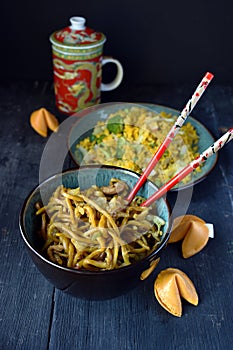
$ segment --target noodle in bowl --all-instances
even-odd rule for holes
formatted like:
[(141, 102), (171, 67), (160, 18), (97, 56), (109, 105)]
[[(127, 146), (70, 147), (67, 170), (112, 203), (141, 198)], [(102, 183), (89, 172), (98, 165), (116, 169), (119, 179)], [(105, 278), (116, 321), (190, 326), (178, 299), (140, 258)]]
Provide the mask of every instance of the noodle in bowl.
[[(73, 249), (72, 258), (64, 253), (65, 249), (62, 243), (76, 242), (73, 237), (69, 237), (70, 232), (66, 233), (66, 221), (59, 225), (59, 230), (50, 229), (56, 240), (51, 243), (51, 235), (46, 244), (51, 247), (52, 257), (45, 253), (44, 247), (46, 238), (41, 236), (41, 227), (42, 220), (41, 215), (36, 215), (36, 211), (43, 212), (56, 191), (65, 191), (65, 202), (71, 205), (71, 219), (74, 212), (75, 203), (67, 201), (67, 197), (72, 196), (78, 187), (81, 191), (87, 191), (94, 186), (98, 190), (109, 185), (110, 179), (117, 179), (124, 183), (131, 189), (138, 180), (139, 175), (131, 171), (121, 168), (110, 166), (94, 166), (90, 165), (67, 171), (53, 176), (42, 183), (32, 191), (26, 199), (21, 210), (19, 224), (22, 237), (34, 263), (43, 275), (57, 288), (77, 297), (97, 300), (113, 298), (127, 292), (141, 283), (140, 277), (143, 271), (150, 267), (151, 262), (158, 258), (169, 237), (169, 207), (166, 201), (162, 198), (156, 202), (156, 215), (163, 223), (158, 232), (158, 238), (155, 245), (141, 255), (135, 253), (144, 251), (132, 242), (132, 229), (130, 233), (131, 240), (127, 241), (126, 236), (119, 236), (124, 242), (127, 249), (123, 249), (119, 242), (115, 246), (110, 242), (117, 241), (116, 233), (118, 229), (112, 220), (115, 214), (109, 215), (110, 210), (100, 208), (101, 214), (108, 216), (111, 224), (107, 223), (105, 229), (106, 239), (105, 243), (98, 240), (102, 250), (102, 256), (98, 251), (96, 243), (91, 247), (85, 250), (79, 261), (74, 259), (78, 252)], [(157, 190), (156, 186), (148, 180), (137, 195), (146, 199)], [(89, 234), (95, 232), (95, 237), (99, 237), (90, 224), (84, 232), (85, 239), (90, 240)], [(145, 242), (150, 241), (155, 232), (145, 232)], [(99, 202), (92, 199), (88, 201), (99, 209)], [(135, 235), (140, 231), (134, 224)], [(124, 235), (129, 234), (129, 230), (122, 230)], [(81, 192), (81, 197), (86, 196), (88, 192)], [(88, 254), (94, 255), (96, 259), (90, 259)], [(84, 225), (92, 220), (87, 217)], [(56, 249), (62, 251), (60, 255), (56, 253)], [(83, 214), (84, 210), (79, 208), (77, 210)], [(70, 189), (71, 193), (67, 195), (67, 189)], [(103, 220), (98, 212), (99, 220)], [(107, 235), (108, 230), (108, 226), (111, 235)], [(110, 241), (109, 236), (115, 238)], [(122, 196), (126, 196), (124, 190)], [(80, 237), (82, 246), (82, 235)], [(40, 208), (37, 203), (41, 203)], [(84, 207), (88, 207), (85, 202)], [(138, 236), (139, 241), (142, 236)], [(129, 255), (124, 254), (129, 251)], [(109, 265), (105, 261), (110, 261)]]

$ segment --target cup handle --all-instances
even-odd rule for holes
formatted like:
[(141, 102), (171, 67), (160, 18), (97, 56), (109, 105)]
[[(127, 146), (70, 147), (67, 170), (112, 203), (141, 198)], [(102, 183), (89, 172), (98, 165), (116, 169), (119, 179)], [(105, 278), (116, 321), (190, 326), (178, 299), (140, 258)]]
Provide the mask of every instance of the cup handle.
[(120, 84), (123, 78), (123, 68), (120, 62), (117, 60), (113, 58), (109, 57), (103, 57), (102, 63), (102, 67), (103, 66), (108, 63), (112, 63), (116, 65), (117, 67), (117, 73), (115, 79), (111, 82), (106, 84), (102, 83), (101, 84), (101, 91), (110, 91), (118, 87)]

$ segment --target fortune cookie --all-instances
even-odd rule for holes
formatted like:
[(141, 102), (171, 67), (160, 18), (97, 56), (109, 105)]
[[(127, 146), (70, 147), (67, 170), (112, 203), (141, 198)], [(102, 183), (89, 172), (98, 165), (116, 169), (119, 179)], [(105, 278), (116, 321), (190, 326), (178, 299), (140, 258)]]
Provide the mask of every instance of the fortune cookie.
[(194, 284), (186, 274), (180, 270), (175, 268), (168, 268), (161, 271), (157, 277), (154, 284), (154, 293), (157, 300), (163, 308), (173, 315), (178, 317), (182, 317), (182, 307), (181, 298), (185, 299), (185, 300), (194, 305), (198, 305), (198, 296)]
[(198, 217), (193, 215), (186, 215), (184, 216), (180, 216), (174, 219), (171, 232), (168, 244), (169, 243), (179, 242), (177, 241), (183, 240), (182, 245), (182, 254), (185, 259), (192, 256), (199, 252), (204, 248), (208, 241), (209, 237), (209, 228), (205, 225), (205, 221)]
[(59, 123), (56, 117), (47, 110), (44, 108), (40, 108), (32, 113), (30, 117), (30, 123), (33, 129), (39, 134), (44, 137), (47, 137), (48, 132), (48, 128), (49, 129), (55, 132), (57, 131), (59, 124)]
[(140, 278), (141, 280), (145, 280), (154, 270), (157, 266), (160, 260), (160, 258), (156, 258), (158, 259), (153, 260), (150, 264), (149, 268), (143, 271), (141, 274)]

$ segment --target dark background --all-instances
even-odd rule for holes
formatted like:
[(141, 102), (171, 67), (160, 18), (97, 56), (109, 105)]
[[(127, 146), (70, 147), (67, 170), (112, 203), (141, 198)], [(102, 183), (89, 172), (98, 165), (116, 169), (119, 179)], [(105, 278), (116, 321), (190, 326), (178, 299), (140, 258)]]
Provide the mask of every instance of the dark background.
[[(123, 84), (116, 90), (103, 93), (104, 102), (119, 101), (156, 103), (181, 110), (206, 71), (212, 71), (216, 76), (192, 113), (217, 139), (232, 126), (233, 102), (233, 37), (232, 32), (233, 0), (216, 1), (212, 0), (181, 1), (175, 0), (117, 0), (69, 0), (65, 1), (55, 0), (4, 0), (1, 5), (0, 20), (1, 49), (0, 54), (0, 219), (0, 254), (1, 258), (0, 275), (0, 349), (5, 350), (27, 349), (44, 350), (85, 349), (96, 350), (191, 350), (219, 350), (232, 348), (233, 304), (232, 300), (233, 256), (232, 224), (233, 220), (233, 172), (232, 140), (219, 154), (218, 163), (205, 180), (195, 186), (188, 213), (196, 215), (214, 224), (215, 236), (201, 252), (189, 259), (182, 259), (181, 245), (168, 245), (155, 273), (137, 289), (121, 297), (101, 303), (76, 299), (54, 288), (40, 273), (31, 262), (19, 233), (18, 220), (20, 209), (27, 195), (38, 182), (40, 161), (48, 139), (44, 139), (31, 128), (29, 121), (31, 113), (44, 106), (63, 122), (64, 116), (58, 114), (54, 102), (51, 54), (49, 35), (54, 31), (69, 25), (69, 18), (74, 15), (86, 16), (88, 26), (105, 33), (108, 39), (105, 45), (105, 53), (116, 57), (123, 63), (125, 74)], [(169, 314), (156, 302), (153, 291), (154, 280), (160, 271), (169, 267), (176, 267), (187, 273), (196, 286), (200, 301), (198, 307), (183, 302), (183, 317), (179, 319)], [(170, 203), (175, 203), (176, 193), (169, 193)], [(47, 171), (53, 170), (53, 163), (48, 165)], [(61, 138), (62, 145), (67, 141)], [(110, 78), (110, 71), (105, 78)]]
[[(113, 56), (121, 61), (124, 67), (124, 85), (145, 85), (191, 83), (198, 82), (206, 71), (212, 71), (215, 75), (215, 82), (221, 84), (233, 84), (233, 54), (232, 35), (233, 1), (229, 0), (216, 1), (212, 0), (181, 1), (167, 0), (160, 1), (150, 0), (120, 0), (116, 1), (106, 0), (70, 0), (66, 1), (56, 0), (42, 0), (38, 1), (22, 0), (20, 1), (4, 1), (1, 12), (0, 30), (1, 36), (0, 79), (25, 79), (52, 80), (51, 47), (50, 49), (49, 35), (53, 32), (69, 25), (69, 18), (76, 15), (87, 17), (87, 26), (104, 33), (107, 37), (103, 53)], [(113, 73), (110, 68), (106, 74), (105, 80), (110, 78)]]

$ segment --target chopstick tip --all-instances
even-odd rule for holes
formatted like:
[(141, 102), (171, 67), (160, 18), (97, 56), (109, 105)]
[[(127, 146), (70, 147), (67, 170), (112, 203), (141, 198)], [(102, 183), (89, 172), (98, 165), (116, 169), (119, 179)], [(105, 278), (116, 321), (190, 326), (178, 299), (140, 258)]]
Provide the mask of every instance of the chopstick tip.
[(212, 80), (213, 78), (214, 76), (215, 75), (210, 72), (207, 72), (205, 77), (207, 78), (205, 79)]

